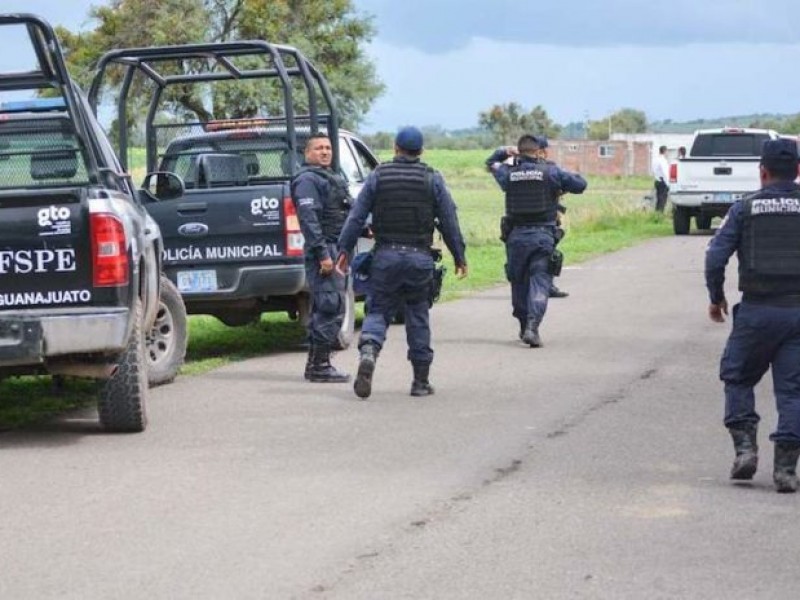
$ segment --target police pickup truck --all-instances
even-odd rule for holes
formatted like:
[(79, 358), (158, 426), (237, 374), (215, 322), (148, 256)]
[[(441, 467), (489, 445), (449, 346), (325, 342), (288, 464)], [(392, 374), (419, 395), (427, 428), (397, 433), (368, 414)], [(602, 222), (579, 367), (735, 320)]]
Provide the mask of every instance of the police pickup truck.
[[(123, 81), (138, 76), (151, 80), (154, 91), (145, 125), (147, 171), (176, 173), (183, 182), (184, 194), (174, 199), (161, 198), (156, 190), (146, 208), (159, 225), (164, 237), (164, 271), (180, 290), (189, 314), (211, 314), (230, 326), (252, 323), (264, 312), (283, 311), (304, 321), (310, 309), (304, 270), (303, 238), (290, 193), (290, 181), (300, 168), (305, 142), (311, 134), (322, 130), (339, 143), (334, 145), (334, 169), (338, 166), (352, 184), (354, 193), (378, 161), (364, 143), (352, 133), (339, 129), (334, 103), (323, 77), (296, 49), (257, 41), (115, 50), (101, 58), (89, 97), (96, 106), (106, 73), (115, 67), (124, 70)], [(160, 92), (173, 83), (184, 85), (233, 81), (234, 86), (252, 80), (281, 80), (275, 94), (284, 114), (261, 117), (212, 119), (202, 122), (157, 122)], [(353, 337), (355, 314), (352, 288), (338, 345), (345, 348)], [(205, 60), (202, 72), (174, 76), (176, 61)], [(126, 123), (126, 89), (122, 88), (117, 122)], [(123, 162), (127, 161), (129, 143), (123, 130), (118, 151)], [(266, 61), (260, 68), (252, 65), (258, 60)]]
[[(143, 208), (140, 194), (122, 170), (82, 91), (68, 77), (58, 42), (50, 25), (34, 15), (0, 15), (0, 28), (5, 36), (17, 33), (30, 39), (33, 71), (0, 73), (0, 378), (25, 374), (52, 374), (95, 378), (103, 381), (98, 394), (99, 423), (108, 431), (140, 431), (145, 428), (149, 372), (160, 382), (173, 378), (185, 353), (185, 313), (178, 294), (160, 274), (162, 244), (158, 226)], [(171, 304), (168, 318), (165, 302)], [(53, 98), (32, 97), (45, 94)]]
[(769, 139), (777, 139), (778, 134), (772, 130), (744, 128), (721, 128), (696, 131), (688, 155), (671, 165), (670, 180), (670, 200), (673, 205), (673, 228), (676, 235), (689, 234), (691, 220), (694, 216), (697, 229), (709, 229), (713, 218), (725, 215), (732, 203), (760, 187), (758, 167), (763, 143)]

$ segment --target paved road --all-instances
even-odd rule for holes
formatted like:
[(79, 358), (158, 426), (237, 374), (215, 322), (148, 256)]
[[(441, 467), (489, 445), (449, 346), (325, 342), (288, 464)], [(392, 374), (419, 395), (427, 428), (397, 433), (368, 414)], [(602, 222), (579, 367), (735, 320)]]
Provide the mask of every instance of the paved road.
[[(753, 485), (733, 486), (726, 480), (732, 452), (721, 422), (721, 386), (715, 374), (728, 327), (708, 322), (701, 266), (706, 236), (659, 239), (567, 270), (559, 284), (573, 295), (552, 302), (542, 333), (546, 348), (529, 350), (518, 344), (505, 287), (434, 308), (436, 362), (431, 376), (438, 393), (431, 399), (410, 398), (403, 330), (394, 327), (378, 366), (371, 401), (357, 402), (349, 385), (324, 386), (301, 381), (304, 354), (291, 353), (246, 361), (155, 390), (150, 407), (151, 427), (142, 435), (116, 436), (99, 433), (92, 414), (74, 416), (40, 429), (0, 435), (0, 599), (99, 598), (328, 599), (645, 598), (784, 598), (797, 592), (798, 497), (775, 494), (771, 486), (771, 449), (764, 436), (774, 419), (769, 384), (761, 385), (764, 457)], [(355, 368), (356, 350), (337, 355), (336, 364)]]

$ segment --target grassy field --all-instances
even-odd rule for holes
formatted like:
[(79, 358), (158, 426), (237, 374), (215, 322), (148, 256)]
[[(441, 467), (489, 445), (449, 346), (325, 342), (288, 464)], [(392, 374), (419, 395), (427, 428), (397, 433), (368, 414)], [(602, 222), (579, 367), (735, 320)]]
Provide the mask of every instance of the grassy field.
[[(666, 217), (643, 209), (642, 200), (653, 184), (649, 178), (589, 177), (587, 191), (581, 195), (567, 195), (562, 200), (568, 209), (563, 222), (567, 234), (560, 246), (565, 255), (565, 264), (572, 264), (634, 244), (644, 239), (671, 234), (671, 224)], [(504, 248), (498, 238), (500, 218), (503, 212), (503, 195), (482, 163), (491, 151), (463, 151), (429, 150), (422, 159), (443, 173), (459, 210), (459, 220), (467, 242), (467, 254), (470, 272), (466, 280), (457, 280), (450, 274), (445, 279), (443, 301), (504, 282)], [(187, 361), (181, 372), (184, 376), (207, 371), (231, 361), (283, 351), (301, 344), (304, 334), (302, 328), (283, 314), (271, 314), (263, 317), (259, 323), (231, 329), (211, 317), (195, 316), (190, 318), (190, 338)], [(92, 397), (93, 385), (77, 380), (66, 380), (64, 393), (52, 394), (49, 378), (16, 378), (0, 383), (0, 427), (15, 426), (45, 417), (62, 408), (69, 408), (87, 401)], [(454, 271), (449, 255), (445, 259), (449, 274)], [(136, 182), (141, 182), (140, 168), (134, 168)], [(298, 373), (302, 366), (298, 357)]]

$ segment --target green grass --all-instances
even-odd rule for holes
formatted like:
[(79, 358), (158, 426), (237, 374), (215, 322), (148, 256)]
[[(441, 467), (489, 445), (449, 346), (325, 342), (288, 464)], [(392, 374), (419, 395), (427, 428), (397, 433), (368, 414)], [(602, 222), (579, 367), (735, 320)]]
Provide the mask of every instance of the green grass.
[[(503, 194), (482, 163), (492, 150), (480, 151), (430, 150), (422, 157), (428, 164), (441, 171), (458, 206), (459, 220), (467, 242), (469, 278), (456, 280), (451, 257), (444, 257), (448, 271), (441, 300), (446, 301), (505, 282), (504, 272), (505, 250), (498, 238), (500, 218), (503, 212)], [(565, 255), (565, 265), (574, 264), (636, 243), (644, 239), (671, 234), (671, 223), (662, 215), (642, 210), (641, 201), (652, 185), (650, 178), (595, 177), (588, 176), (588, 190), (583, 195), (566, 195), (562, 201), (568, 208), (563, 224), (568, 234), (559, 246)], [(187, 362), (180, 373), (185, 376), (206, 372), (233, 361), (298, 348), (304, 337), (303, 329), (281, 312), (263, 316), (259, 322), (242, 327), (227, 327), (212, 317), (190, 316)], [(50, 378), (14, 378), (0, 383), (0, 427), (12, 427), (39, 420), (55, 412), (92, 401), (93, 384), (68, 379), (66, 393), (59, 396), (50, 393)], [(298, 358), (298, 370), (302, 368)]]

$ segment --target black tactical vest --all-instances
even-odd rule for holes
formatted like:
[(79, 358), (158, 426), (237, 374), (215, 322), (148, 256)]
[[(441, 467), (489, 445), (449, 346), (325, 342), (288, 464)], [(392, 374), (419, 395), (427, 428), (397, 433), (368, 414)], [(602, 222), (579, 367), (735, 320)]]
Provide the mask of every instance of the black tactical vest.
[(394, 243), (424, 248), (429, 248), (433, 241), (435, 199), (433, 185), (433, 169), (421, 162), (409, 162), (393, 161), (377, 166), (377, 188), (373, 211), (372, 227), (378, 244)]
[(352, 202), (347, 181), (341, 176), (328, 169), (317, 166), (306, 165), (301, 168), (295, 177), (304, 172), (311, 172), (325, 179), (330, 187), (328, 197), (323, 199), (323, 209), (319, 219), (323, 235), (328, 242), (336, 242), (350, 209)]
[(739, 251), (739, 289), (746, 294), (766, 296), (800, 295), (800, 191), (787, 192), (759, 192), (743, 201), (743, 223), (741, 243)]
[(509, 177), (505, 195), (506, 215), (511, 218), (514, 225), (527, 225), (555, 221), (558, 202), (558, 193), (550, 181), (550, 167), (545, 161), (522, 161), (509, 169)]

